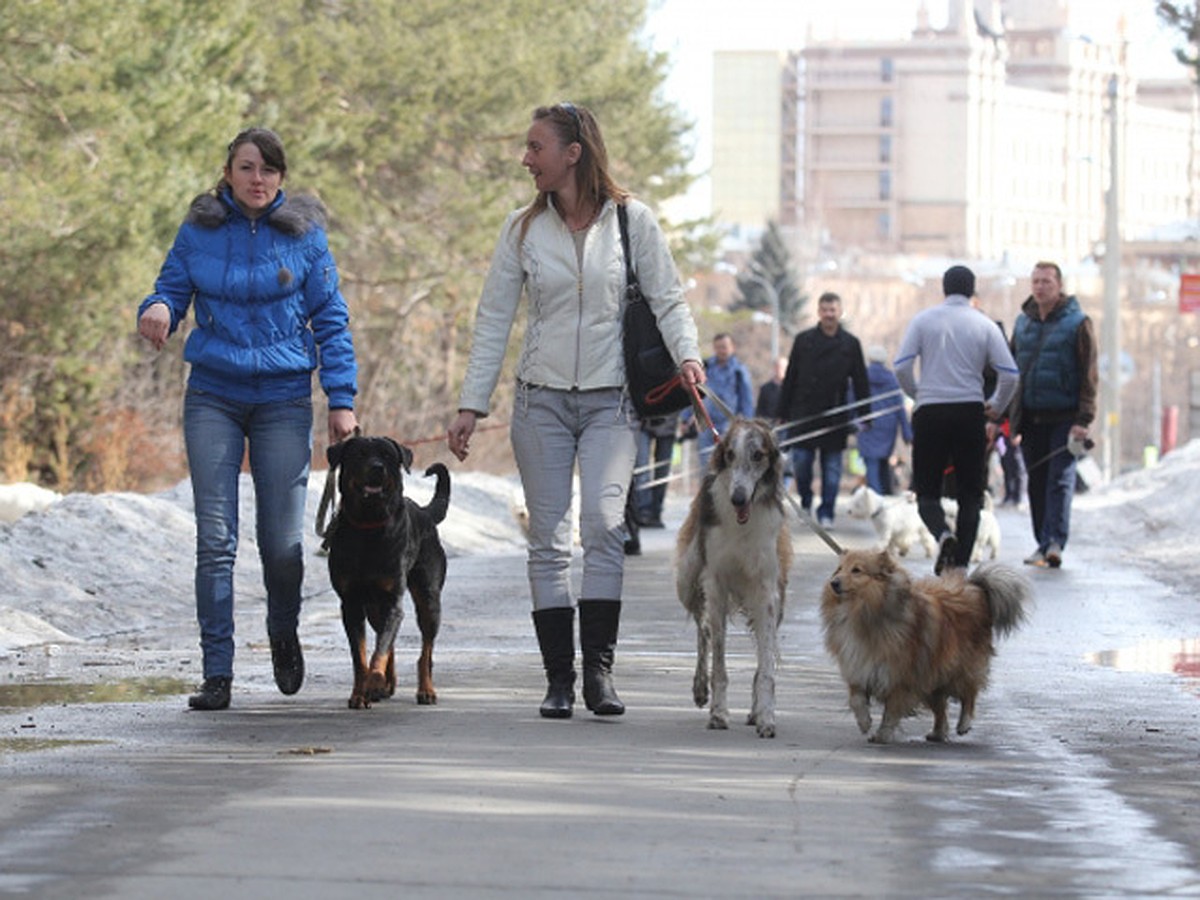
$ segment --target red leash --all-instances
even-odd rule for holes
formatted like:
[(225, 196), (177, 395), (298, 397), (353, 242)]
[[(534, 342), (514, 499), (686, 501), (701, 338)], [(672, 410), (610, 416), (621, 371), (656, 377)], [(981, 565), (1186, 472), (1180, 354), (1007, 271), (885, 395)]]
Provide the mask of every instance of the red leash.
[[(703, 420), (713, 437), (715, 443), (719, 443), (720, 435), (715, 426), (700, 395), (702, 389), (706, 393), (711, 393), (694, 383), (684, 384), (691, 395), (693, 410), (698, 421)], [(676, 380), (681, 380), (680, 376), (676, 376)]]

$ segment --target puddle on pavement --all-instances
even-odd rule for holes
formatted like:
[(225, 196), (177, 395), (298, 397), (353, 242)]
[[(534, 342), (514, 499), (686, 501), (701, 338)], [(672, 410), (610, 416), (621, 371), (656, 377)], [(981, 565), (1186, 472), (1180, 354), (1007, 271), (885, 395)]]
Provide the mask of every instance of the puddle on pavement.
[(1200, 638), (1146, 641), (1129, 648), (1099, 652), (1087, 655), (1088, 662), (1122, 671), (1174, 674), (1193, 682), (1193, 690), (1200, 692)]
[(8, 684), (0, 684), (0, 708), (24, 708), (77, 703), (137, 702), (188, 693), (194, 686), (192, 682), (176, 678), (156, 677), (152, 678), (133, 678), (110, 682), (88, 683), (50, 681)]

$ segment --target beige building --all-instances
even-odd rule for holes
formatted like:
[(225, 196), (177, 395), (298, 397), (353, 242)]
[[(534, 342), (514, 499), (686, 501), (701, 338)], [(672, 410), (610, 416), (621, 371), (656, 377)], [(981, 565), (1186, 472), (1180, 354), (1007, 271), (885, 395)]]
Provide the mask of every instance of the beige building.
[(798, 212), (797, 130), (799, 109), (797, 94), (798, 55), (789, 53), (777, 53), (724, 51), (714, 54), (714, 121), (721, 123), (713, 135), (713, 171), (722, 174), (712, 182), (712, 204), (715, 217), (733, 227), (747, 226), (751, 233), (758, 233), (769, 219), (788, 225), (796, 223)]
[[(1091, 256), (1103, 238), (1109, 159), (1110, 90), (1116, 90), (1121, 232), (1128, 239), (1200, 213), (1200, 128), (1194, 87), (1185, 81), (1139, 85), (1127, 68), (1120, 33), (1082, 38), (1067, 0), (975, 0), (950, 0), (947, 27), (936, 30), (921, 16), (908, 40), (889, 42), (816, 42), (797, 54), (752, 53), (718, 54), (715, 61), (713, 191), (714, 214), (736, 234), (754, 234), (770, 219), (801, 224), (805, 247), (822, 246), (835, 253), (909, 254), (1008, 263), (1020, 269), (1033, 259), (1051, 257), (1071, 266)], [(795, 144), (788, 119), (786, 85), (795, 74), (798, 83)], [(795, 159), (796, 182), (789, 183), (783, 160)]]

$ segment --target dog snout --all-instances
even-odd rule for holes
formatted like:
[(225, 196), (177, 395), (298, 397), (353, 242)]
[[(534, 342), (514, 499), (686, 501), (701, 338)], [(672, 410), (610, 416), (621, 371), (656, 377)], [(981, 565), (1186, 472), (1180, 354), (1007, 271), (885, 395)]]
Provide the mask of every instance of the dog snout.
[(738, 485), (733, 490), (730, 498), (733, 505), (740, 507), (746, 506), (749, 502), (748, 492), (744, 486)]
[(364, 482), (369, 486), (378, 487), (383, 485), (386, 477), (386, 468), (382, 461), (376, 460), (372, 460), (368, 465), (364, 474)]
[(842, 584), (839, 577), (832, 577), (829, 583), (831, 589), (835, 594), (840, 595), (842, 591)]

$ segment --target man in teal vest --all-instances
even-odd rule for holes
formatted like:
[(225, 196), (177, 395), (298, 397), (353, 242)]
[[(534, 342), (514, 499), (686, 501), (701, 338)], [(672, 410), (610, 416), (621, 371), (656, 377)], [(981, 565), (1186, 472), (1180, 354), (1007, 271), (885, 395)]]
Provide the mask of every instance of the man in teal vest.
[(1029, 505), (1037, 550), (1025, 560), (1026, 564), (1059, 568), (1069, 535), (1070, 514), (1076, 480), (1076, 448), (1083, 448), (1095, 416), (1098, 374), (1094, 326), (1073, 295), (1063, 294), (1061, 268), (1052, 262), (1036, 262), (1031, 277), (1032, 294), (1024, 303), (1015, 324), (1011, 344), (1022, 377), (1013, 417), (1027, 469)]

